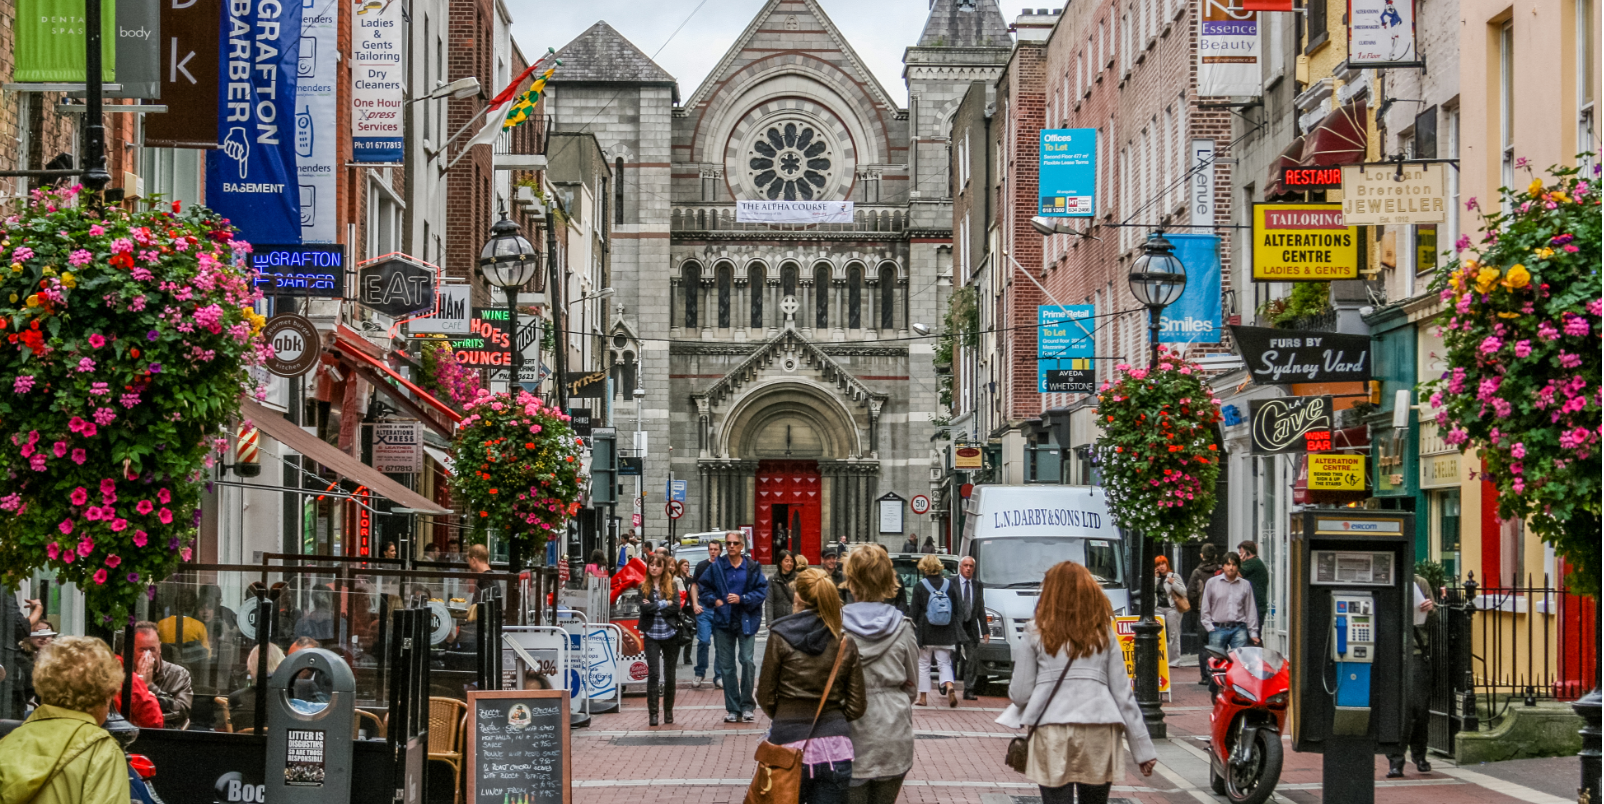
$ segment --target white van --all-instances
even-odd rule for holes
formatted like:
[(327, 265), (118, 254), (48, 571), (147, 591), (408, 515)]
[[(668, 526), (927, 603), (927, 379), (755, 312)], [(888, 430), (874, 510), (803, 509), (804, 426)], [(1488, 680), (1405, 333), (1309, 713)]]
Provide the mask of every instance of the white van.
[(1109, 514), (1106, 495), (1100, 487), (1047, 485), (1012, 486), (1000, 485), (976, 485), (965, 507), (966, 518), (960, 554), (976, 558), (977, 576), (983, 585), (990, 641), (980, 646), (981, 672), (995, 679), (1011, 676), (1011, 646), (1024, 638), (1026, 624), (1033, 617), (1046, 569), (1067, 559), (1085, 565), (1103, 586), (1117, 616), (1130, 611), (1122, 537)]

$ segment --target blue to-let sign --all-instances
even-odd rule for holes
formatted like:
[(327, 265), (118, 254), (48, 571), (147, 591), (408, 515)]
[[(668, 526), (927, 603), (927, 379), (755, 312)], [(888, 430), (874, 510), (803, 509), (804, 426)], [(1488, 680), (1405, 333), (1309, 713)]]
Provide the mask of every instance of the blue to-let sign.
[(1039, 215), (1050, 217), (1091, 217), (1095, 215), (1096, 165), (1097, 132), (1094, 128), (1074, 129), (1044, 129), (1040, 132), (1038, 181), (1039, 189)]
[(1070, 358), (1089, 358), (1095, 355), (1095, 342), (1092, 336), (1091, 321), (1095, 314), (1093, 305), (1043, 305), (1038, 307), (1038, 357), (1051, 359)]
[(667, 491), (667, 496), (670, 501), (685, 502), (688, 488), (688, 480), (675, 480), (669, 481), (669, 487)]
[(1187, 280), (1181, 297), (1162, 311), (1160, 343), (1220, 343), (1222, 332), (1222, 283), (1218, 236), (1210, 234), (1165, 234), (1174, 246), (1173, 253), (1185, 267)]
[(255, 282), (265, 296), (339, 298), (344, 296), (345, 276), (344, 247), (340, 245), (273, 245), (255, 244), (250, 258), (252, 267), (258, 272)]

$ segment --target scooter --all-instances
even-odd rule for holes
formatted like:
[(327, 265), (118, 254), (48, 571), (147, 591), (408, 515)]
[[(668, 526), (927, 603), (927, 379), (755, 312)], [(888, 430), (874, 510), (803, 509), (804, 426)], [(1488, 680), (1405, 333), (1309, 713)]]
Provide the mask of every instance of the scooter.
[(1259, 647), (1239, 647), (1227, 654), (1210, 646), (1208, 665), (1218, 689), (1210, 719), (1210, 780), (1213, 791), (1238, 804), (1261, 804), (1270, 798), (1279, 779), (1283, 764), (1282, 732), (1286, 718), (1290, 687), (1288, 663), (1279, 653)]
[(150, 781), (156, 774), (155, 765), (147, 756), (131, 753), (129, 749), (139, 735), (139, 729), (125, 719), (114, 709), (108, 716), (103, 726), (116, 740), (128, 758), (131, 804), (164, 804)]

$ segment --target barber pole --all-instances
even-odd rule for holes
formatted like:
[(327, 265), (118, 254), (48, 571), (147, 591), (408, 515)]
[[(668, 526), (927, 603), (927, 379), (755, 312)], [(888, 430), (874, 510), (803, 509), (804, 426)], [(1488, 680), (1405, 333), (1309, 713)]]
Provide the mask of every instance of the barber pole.
[(237, 441), (235, 460), (233, 468), (236, 473), (243, 477), (253, 477), (258, 475), (261, 469), (259, 459), (259, 431), (254, 425), (248, 422), (242, 422), (236, 433)]

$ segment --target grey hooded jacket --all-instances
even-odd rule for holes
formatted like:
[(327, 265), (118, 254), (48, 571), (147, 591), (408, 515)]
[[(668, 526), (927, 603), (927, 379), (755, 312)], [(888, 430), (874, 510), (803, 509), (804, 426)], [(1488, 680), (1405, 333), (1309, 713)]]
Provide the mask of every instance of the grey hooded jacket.
[(853, 779), (876, 779), (899, 776), (908, 772), (913, 762), (914, 740), (912, 721), (912, 704), (916, 694), (918, 648), (910, 621), (891, 604), (859, 602), (846, 605), (842, 610), (844, 630), (852, 634), (857, 644), (867, 692), (867, 706), (864, 716), (850, 723), (855, 755), (852, 770)]

